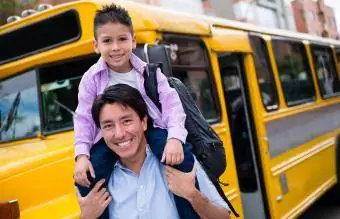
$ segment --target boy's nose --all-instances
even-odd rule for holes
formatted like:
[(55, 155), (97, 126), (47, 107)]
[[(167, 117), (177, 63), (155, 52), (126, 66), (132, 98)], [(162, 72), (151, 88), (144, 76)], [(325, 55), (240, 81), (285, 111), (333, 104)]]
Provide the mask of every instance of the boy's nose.
[(117, 50), (119, 49), (119, 47), (118, 43), (114, 42), (112, 45), (111, 50), (114, 50), (112, 51)]

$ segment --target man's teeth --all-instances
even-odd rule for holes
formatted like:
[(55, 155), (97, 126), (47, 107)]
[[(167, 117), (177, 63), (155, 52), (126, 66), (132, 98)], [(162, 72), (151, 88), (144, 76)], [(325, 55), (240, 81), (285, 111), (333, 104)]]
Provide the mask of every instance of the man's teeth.
[(130, 140), (126, 141), (122, 142), (116, 144), (119, 146), (126, 146), (127, 145), (132, 141)]

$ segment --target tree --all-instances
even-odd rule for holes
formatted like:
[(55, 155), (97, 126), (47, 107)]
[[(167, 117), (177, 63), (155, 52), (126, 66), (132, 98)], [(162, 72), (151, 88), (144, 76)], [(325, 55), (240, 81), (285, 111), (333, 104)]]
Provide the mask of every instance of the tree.
[(6, 20), (9, 16), (16, 15), (20, 16), (21, 12), (26, 9), (33, 8), (37, 5), (38, 1), (39, 0), (1, 0), (0, 3), (0, 26), (6, 24)]

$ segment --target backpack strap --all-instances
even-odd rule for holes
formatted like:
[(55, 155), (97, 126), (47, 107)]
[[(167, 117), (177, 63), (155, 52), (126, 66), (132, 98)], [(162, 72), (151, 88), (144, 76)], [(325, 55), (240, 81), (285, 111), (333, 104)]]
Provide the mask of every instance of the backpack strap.
[[(144, 84), (145, 90), (147, 95), (157, 107), (161, 112), (161, 105), (159, 99), (158, 87), (157, 80), (157, 68), (161, 68), (162, 67), (161, 63), (147, 63), (143, 74), (144, 80)], [(219, 194), (222, 198), (228, 205), (233, 214), (237, 217), (239, 217), (239, 215), (234, 208), (224, 193), (224, 192), (221, 187), (217, 178), (201, 163), (201, 165), (211, 181), (217, 190)]]
[(219, 183), (219, 180), (215, 177), (212, 174), (201, 162), (201, 165), (204, 170), (213, 184), (214, 186), (217, 190), (219, 194), (222, 198), (228, 205), (233, 214), (238, 218), (239, 217), (240, 217), (236, 210), (235, 210), (233, 206), (226, 196)]
[(161, 104), (159, 100), (158, 86), (157, 81), (157, 68), (161, 68), (161, 64), (159, 63), (147, 63), (143, 74), (144, 80), (144, 84), (145, 90), (147, 95), (161, 112), (162, 112), (162, 109)]

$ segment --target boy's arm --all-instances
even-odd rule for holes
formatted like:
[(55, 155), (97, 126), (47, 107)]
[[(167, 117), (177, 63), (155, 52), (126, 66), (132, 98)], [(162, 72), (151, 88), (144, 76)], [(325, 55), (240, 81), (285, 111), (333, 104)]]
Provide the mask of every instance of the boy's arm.
[(96, 135), (97, 130), (91, 115), (91, 110), (93, 102), (96, 97), (96, 86), (92, 78), (89, 77), (89, 72), (86, 72), (82, 78), (79, 85), (78, 98), (78, 105), (76, 111), (75, 110), (76, 115), (74, 118), (74, 123), (75, 145), (75, 157), (81, 154), (87, 155), (89, 158), (89, 152)]
[(175, 138), (179, 140), (183, 143), (186, 143), (187, 131), (185, 128), (185, 121), (186, 115), (179, 97), (175, 89), (171, 88), (166, 77), (158, 67), (157, 72), (157, 81), (158, 87), (159, 97), (162, 107), (162, 120), (166, 122), (168, 133), (168, 139)]

